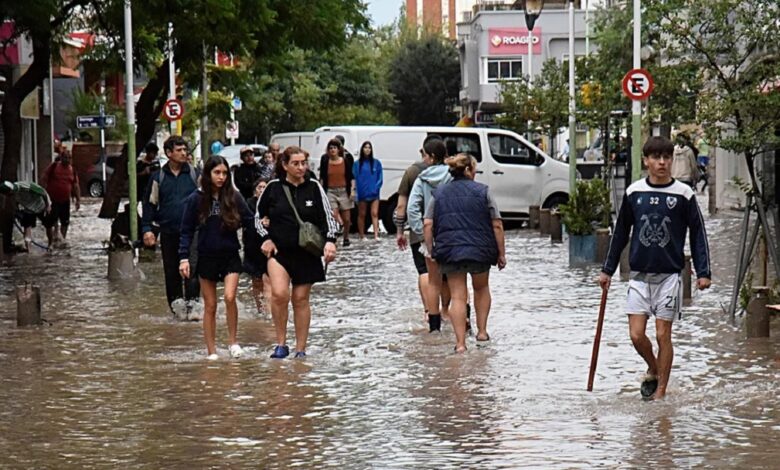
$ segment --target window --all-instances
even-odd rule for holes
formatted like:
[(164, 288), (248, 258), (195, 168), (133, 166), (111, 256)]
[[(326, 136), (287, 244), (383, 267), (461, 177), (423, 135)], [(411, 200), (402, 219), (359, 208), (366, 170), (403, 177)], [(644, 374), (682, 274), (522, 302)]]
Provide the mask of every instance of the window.
[(494, 83), (503, 80), (516, 80), (522, 77), (522, 59), (486, 59), (487, 79), (487, 83)]
[(479, 135), (471, 133), (457, 133), (449, 134), (435, 133), (438, 135), (444, 140), (449, 155), (455, 155), (458, 153), (467, 153), (475, 157), (478, 162), (482, 161), (481, 149)]
[(524, 165), (534, 165), (538, 164), (536, 152), (531, 150), (522, 142), (508, 135), (491, 134), (487, 137), (493, 159), (500, 163)]

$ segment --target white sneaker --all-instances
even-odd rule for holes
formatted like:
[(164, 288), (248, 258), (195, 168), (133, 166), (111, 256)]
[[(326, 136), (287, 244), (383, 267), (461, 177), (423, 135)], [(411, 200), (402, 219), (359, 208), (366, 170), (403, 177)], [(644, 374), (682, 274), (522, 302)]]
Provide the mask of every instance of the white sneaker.
[(229, 346), (229, 352), (232, 358), (236, 358), (240, 357), (243, 353), (244, 352), (242, 348), (238, 344), (234, 344)]
[(219, 358), (218, 354), (214, 353), (207, 356), (207, 360), (211, 361), (215, 361), (219, 359)]

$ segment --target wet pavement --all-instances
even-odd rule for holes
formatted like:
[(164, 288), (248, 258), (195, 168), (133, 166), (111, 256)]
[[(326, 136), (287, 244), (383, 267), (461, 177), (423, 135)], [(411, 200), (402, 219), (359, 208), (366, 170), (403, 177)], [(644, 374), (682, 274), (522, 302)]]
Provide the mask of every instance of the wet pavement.
[[(142, 263), (147, 279), (141, 282), (108, 282), (102, 241), (108, 237), (109, 223), (95, 218), (98, 206), (94, 201), (74, 215), (69, 247), (48, 255), (40, 252), (18, 256), (13, 266), (0, 268), (0, 468), (481, 468), (662, 468), (685, 467), (776, 468), (780, 456), (779, 337), (748, 341), (720, 309), (728, 303), (739, 224), (739, 215), (726, 214), (707, 220), (714, 266), (714, 288), (694, 295), (694, 303), (675, 326), (675, 362), (667, 400), (655, 403), (641, 402), (637, 389), (644, 367), (630, 345), (624, 311), (626, 285), (616, 278), (610, 293), (594, 393), (585, 390), (600, 293), (595, 283), (598, 267), (568, 270), (566, 245), (554, 245), (527, 229), (507, 233), (508, 268), (491, 274), (493, 306), (489, 324), (492, 342), (479, 348), (471, 337), (466, 355), (452, 354), (453, 334), (447, 325), (443, 335), (428, 335), (424, 328), (410, 252), (398, 252), (391, 238), (376, 242), (353, 243), (329, 269), (329, 281), (314, 288), (309, 355), (305, 360), (271, 360), (272, 326), (267, 316), (255, 314), (247, 279), (241, 279), (239, 341), (249, 350), (239, 361), (227, 358), (224, 315), (218, 319), (219, 362), (206, 361), (200, 323), (173, 322), (165, 304), (160, 263)], [(34, 328), (16, 329), (13, 285), (26, 279), (42, 285), (44, 318), (51, 324)], [(772, 329), (779, 332), (780, 322), (773, 319)]]

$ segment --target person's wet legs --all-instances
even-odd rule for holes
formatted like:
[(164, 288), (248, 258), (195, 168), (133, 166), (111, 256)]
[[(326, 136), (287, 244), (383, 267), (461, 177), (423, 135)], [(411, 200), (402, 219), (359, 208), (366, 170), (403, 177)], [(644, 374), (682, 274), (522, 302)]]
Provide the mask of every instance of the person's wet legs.
[(228, 344), (231, 345), (237, 344), (237, 334), (238, 312), (236, 298), (239, 277), (239, 273), (231, 273), (226, 275), (224, 281), (224, 300), (226, 308), (226, 317), (229, 337)]
[(466, 307), (468, 296), (468, 290), (466, 282), (467, 273), (448, 273), (448, 282), (451, 295), (451, 305), (449, 310), (450, 318), (456, 338), (456, 344), (455, 348), (456, 352), (466, 352), (466, 346), (465, 342), (466, 334)]
[(653, 352), (652, 343), (646, 335), (647, 316), (644, 314), (628, 314), (630, 337), (635, 349), (644, 360), (648, 367), (648, 374), (653, 375), (658, 375), (658, 368), (655, 356)]
[(216, 282), (201, 278), (199, 278), (204, 305), (203, 322), (203, 332), (208, 354), (208, 355), (216, 354), (215, 334), (216, 336), (216, 311), (217, 307), (216, 286)]
[(340, 214), (343, 224), (343, 237), (345, 244), (345, 246), (349, 244), (349, 238), (351, 222), (351, 210), (342, 210)]
[(268, 260), (268, 272), (271, 283), (272, 294), (271, 307), (272, 317), (276, 335), (277, 345), (281, 346), (286, 344), (286, 332), (289, 313), (288, 306), (290, 299), (290, 278), (287, 272), (273, 257)]
[(440, 331), (441, 319), (440, 299), (441, 291), (441, 285), (442, 281), (438, 266), (435, 260), (426, 257), (425, 261), (428, 272), (428, 284), (425, 295), (428, 315), (429, 328), (431, 332), (436, 331)]
[(360, 201), (362, 202), (358, 202), (358, 214), (357, 223), (359, 239), (361, 240), (365, 239), (365, 220), (368, 206), (368, 202)]
[(448, 320), (450, 316), (449, 312), (452, 298), (450, 289), (447, 278), (450, 276), (448, 274), (447, 277), (440, 276), (441, 282), (440, 288), (441, 308), (441, 314), (443, 319)]
[(472, 275), (472, 285), (474, 292), (474, 305), (476, 312), (477, 335), (476, 336), (477, 340), (484, 341), (489, 339), (489, 335), (487, 329), (487, 323), (492, 301), (489, 285), (489, 271)]
[(306, 350), (311, 317), (310, 294), (312, 284), (293, 285), (292, 294), (292, 300), (294, 316), (294, 321), (296, 340), (296, 352), (305, 352)]
[(371, 202), (370, 211), (372, 222), (373, 232), (375, 241), (379, 239), (379, 201), (378, 199)]
[(673, 322), (661, 319), (656, 319), (656, 335), (658, 343), (657, 371), (658, 379), (658, 386), (652, 398), (655, 399), (660, 399), (664, 398), (669, 380), (673, 359), (673, 346), (671, 336)]
[(255, 302), (256, 308), (258, 313), (265, 311), (264, 298), (265, 286), (263, 281), (263, 277), (257, 278), (253, 277), (251, 283), (252, 281), (252, 296)]
[[(169, 307), (175, 300), (184, 296), (184, 292), (182, 292), (182, 279), (179, 273), (179, 256), (178, 252), (179, 242), (179, 234), (163, 233), (160, 233), (160, 239), (165, 285), (166, 294)], [(196, 283), (198, 282), (195, 273), (191, 273), (191, 280)], [(185, 284), (191, 284), (190, 281)]]
[(429, 275), (426, 273), (418, 275), (418, 288), (421, 300), (424, 310), (424, 320), (427, 321), (428, 309), (428, 305), (426, 301), (426, 294), (428, 287), (428, 283)]

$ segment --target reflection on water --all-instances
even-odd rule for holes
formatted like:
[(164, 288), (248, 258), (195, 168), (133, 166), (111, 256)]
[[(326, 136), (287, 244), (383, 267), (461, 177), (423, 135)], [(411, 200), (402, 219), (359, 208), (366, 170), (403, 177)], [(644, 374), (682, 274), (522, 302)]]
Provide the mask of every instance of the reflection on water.
[[(715, 274), (715, 288), (697, 296), (675, 327), (676, 357), (667, 401), (647, 404), (638, 398), (638, 380), (645, 368), (630, 346), (624, 314), (625, 284), (613, 282), (594, 393), (584, 392), (599, 299), (594, 280), (598, 269), (568, 270), (566, 246), (552, 245), (528, 231), (510, 231), (507, 242), (509, 265), (504, 272), (492, 272), (493, 310), (490, 321), (491, 344), (478, 348), (471, 338), (466, 356), (452, 355), (453, 336), (448, 327), (441, 336), (424, 333), (410, 254), (397, 252), (392, 241), (356, 243), (329, 269), (330, 280), (313, 291), (314, 316), (307, 360), (272, 361), (268, 357), (274, 337), (269, 319), (254, 313), (247, 280), (241, 282), (239, 339), (248, 351), (240, 360), (228, 360), (224, 316), (219, 320), (220, 361), (206, 362), (199, 323), (174, 323), (166, 310), (160, 263), (141, 264), (148, 277), (143, 283), (108, 282), (101, 242), (108, 232), (108, 223), (94, 218), (96, 203), (74, 215), (68, 249), (17, 257), (15, 265), (0, 270), (0, 359), (2, 366), (0, 421), (0, 466), (26, 468), (101, 467), (144, 468), (226, 467), (279, 468), (439, 468), (710, 467), (775, 468), (780, 428), (777, 339), (746, 341), (719, 310), (728, 299), (738, 218), (708, 220)], [(12, 285), (25, 279), (43, 286), (44, 315), (52, 326), (17, 330)]]

